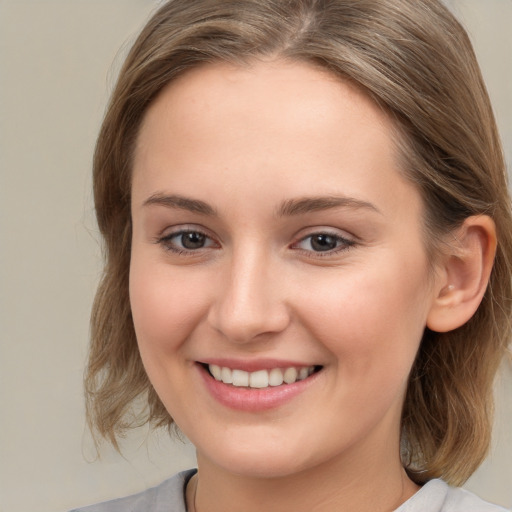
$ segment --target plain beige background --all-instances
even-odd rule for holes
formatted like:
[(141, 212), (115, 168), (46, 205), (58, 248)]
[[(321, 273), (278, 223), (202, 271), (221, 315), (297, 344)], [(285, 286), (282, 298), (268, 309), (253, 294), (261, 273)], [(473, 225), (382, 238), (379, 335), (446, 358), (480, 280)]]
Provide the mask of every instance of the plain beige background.
[[(144, 428), (126, 441), (125, 458), (106, 447), (102, 460), (94, 460), (94, 451), (84, 425), (81, 381), (87, 346), (89, 310), (100, 268), (100, 251), (91, 202), (89, 173), (94, 141), (111, 87), (126, 47), (158, 2), (151, 0), (0, 0), (0, 321), (2, 335), (0, 349), (0, 512), (62, 512), (77, 506), (141, 490), (194, 463), (193, 449), (188, 445), (169, 441), (164, 435), (148, 439)], [(505, 145), (509, 164), (512, 160), (512, 0), (451, 0), (451, 4), (470, 31), (486, 77)], [(512, 373), (507, 365), (497, 386), (499, 399), (494, 448), (488, 459), (467, 486), (487, 499), (512, 508)]]

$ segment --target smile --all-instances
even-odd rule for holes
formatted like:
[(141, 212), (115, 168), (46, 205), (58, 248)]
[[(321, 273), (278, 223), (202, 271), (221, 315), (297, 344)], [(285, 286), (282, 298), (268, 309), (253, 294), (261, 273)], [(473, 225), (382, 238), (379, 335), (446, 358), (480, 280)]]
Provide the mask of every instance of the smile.
[(291, 362), (265, 360), (239, 362), (218, 360), (209, 362), (197, 362), (196, 367), (208, 392), (219, 403), (231, 409), (255, 413), (277, 408), (291, 402), (295, 397), (304, 393), (313, 386), (323, 373), (323, 365), (306, 365)]
[(279, 368), (266, 369), (250, 372), (239, 369), (232, 369), (227, 367), (223, 367), (210, 363), (207, 367), (209, 372), (216, 380), (225, 384), (230, 384), (235, 387), (244, 387), (260, 389), (280, 386), (284, 384), (292, 384), (298, 381), (303, 380), (315, 372), (315, 366)]

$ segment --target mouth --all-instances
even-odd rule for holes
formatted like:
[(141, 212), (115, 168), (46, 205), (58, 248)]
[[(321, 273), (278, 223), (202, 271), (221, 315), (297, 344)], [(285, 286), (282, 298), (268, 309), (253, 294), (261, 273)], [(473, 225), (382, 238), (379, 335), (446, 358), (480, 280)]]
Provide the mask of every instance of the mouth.
[(277, 367), (266, 369), (262, 369), (255, 371), (247, 371), (240, 369), (227, 367), (214, 364), (200, 363), (201, 365), (211, 377), (217, 381), (234, 387), (252, 389), (257, 389), (274, 388), (293, 384), (307, 379), (314, 374), (318, 373), (323, 367), (319, 365), (303, 366), (290, 366), (282, 368)]

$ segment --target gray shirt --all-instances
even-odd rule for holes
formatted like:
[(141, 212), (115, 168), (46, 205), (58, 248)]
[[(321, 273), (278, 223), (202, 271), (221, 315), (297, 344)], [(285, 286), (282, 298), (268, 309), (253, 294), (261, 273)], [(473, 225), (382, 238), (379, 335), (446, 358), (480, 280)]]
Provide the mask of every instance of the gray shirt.
[[(190, 470), (178, 474), (157, 486), (132, 496), (122, 498), (75, 510), (70, 512), (187, 512), (185, 501), (185, 488), (189, 479), (195, 474), (196, 470)], [(485, 502), (473, 494), (463, 489), (450, 487), (443, 481), (439, 479), (434, 479), (425, 484), (417, 493), (399, 507), (395, 512), (507, 512), (504, 508)]]

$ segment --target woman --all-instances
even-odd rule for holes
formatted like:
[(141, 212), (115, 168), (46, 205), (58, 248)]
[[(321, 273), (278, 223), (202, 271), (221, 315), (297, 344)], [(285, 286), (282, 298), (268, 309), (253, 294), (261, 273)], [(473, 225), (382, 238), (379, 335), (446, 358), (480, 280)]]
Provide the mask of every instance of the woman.
[[(132, 49), (121, 72), (98, 141), (94, 165), (94, 188), (98, 222), (107, 247), (105, 274), (94, 305), (91, 353), (86, 380), (89, 418), (93, 430), (114, 442), (129, 426), (128, 417), (160, 427), (177, 425), (197, 447), (198, 471), (185, 472), (145, 493), (86, 509), (92, 511), (131, 510), (197, 512), (270, 510), (474, 511), (501, 510), (451, 486), (463, 483), (480, 464), (489, 446), (493, 379), (509, 342), (511, 222), (503, 158), (489, 101), (467, 35), (445, 7), (433, 0), (388, 0), (194, 1), (174, 0), (164, 5), (148, 23)], [(146, 417), (132, 405), (142, 396), (148, 401)]]

